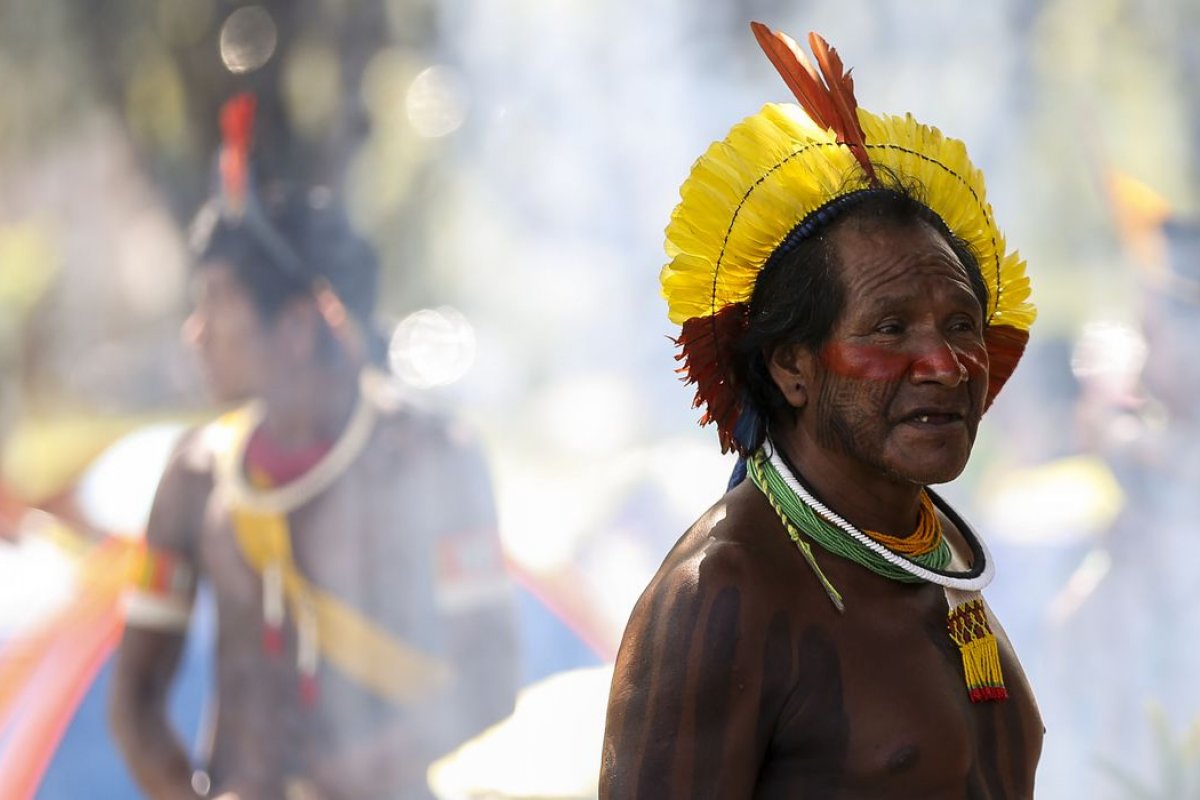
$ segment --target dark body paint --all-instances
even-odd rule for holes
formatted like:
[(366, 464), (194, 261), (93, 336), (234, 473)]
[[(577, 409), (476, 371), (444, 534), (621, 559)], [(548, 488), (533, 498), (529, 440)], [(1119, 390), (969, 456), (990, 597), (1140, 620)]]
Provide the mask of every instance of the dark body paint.
[[(736, 488), (679, 541), (635, 610), (617, 661), (604, 748), (601, 798), (693, 798), (779, 800), (786, 798), (957, 800), (966, 797), (1012, 800), (1032, 797), (1033, 773), (1041, 747), (1042, 723), (1019, 664), (999, 629), (1009, 701), (973, 704), (967, 696), (960, 655), (946, 633), (947, 599), (939, 586), (894, 583), (818, 549), (814, 551), (822, 568), (848, 599), (845, 614), (838, 614), (758, 489), (748, 482)], [(966, 553), (965, 544), (955, 535), (955, 550)]]

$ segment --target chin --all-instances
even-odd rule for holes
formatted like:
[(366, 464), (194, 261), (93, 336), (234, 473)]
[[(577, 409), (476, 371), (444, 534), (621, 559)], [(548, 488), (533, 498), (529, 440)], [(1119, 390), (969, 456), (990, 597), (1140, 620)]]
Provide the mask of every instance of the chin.
[(925, 459), (913, 457), (913, 453), (901, 453), (899, 458), (891, 458), (889, 473), (907, 482), (923, 486), (947, 483), (959, 477), (965, 469), (970, 451), (960, 454), (942, 453), (935, 457)]
[(947, 483), (959, 477), (965, 468), (965, 463), (963, 466), (952, 468), (944, 468), (932, 469), (925, 471), (915, 472), (907, 477), (910, 482), (923, 486), (935, 485)]
[(924, 485), (948, 483), (960, 476), (966, 467), (973, 448), (975, 430), (969, 429), (947, 437), (916, 437), (893, 440), (884, 454), (885, 462), (893, 474), (909, 482)]

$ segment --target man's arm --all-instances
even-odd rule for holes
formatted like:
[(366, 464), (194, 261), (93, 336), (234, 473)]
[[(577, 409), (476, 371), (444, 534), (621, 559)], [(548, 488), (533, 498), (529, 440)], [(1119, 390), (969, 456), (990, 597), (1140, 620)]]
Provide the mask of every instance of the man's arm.
[(128, 627), (125, 633), (118, 653), (110, 700), (110, 723), (116, 740), (137, 783), (147, 796), (156, 800), (194, 799), (200, 796), (191, 787), (192, 768), (183, 745), (167, 721), (166, 702), (169, 688), (179, 662), (183, 640), (181, 634)]
[(126, 628), (118, 652), (109, 701), (110, 725), (118, 745), (141, 790), (155, 800), (170, 800), (199, 798), (191, 786), (192, 768), (185, 749), (167, 719), (168, 692), (180, 661), (195, 584), (191, 540), (203, 504), (202, 485), (190, 460), (194, 437), (189, 434), (178, 447), (166, 469), (158, 487), (147, 528), (146, 563), (139, 580), (126, 597)]
[(667, 562), (635, 606), (617, 657), (606, 722), (599, 795), (602, 800), (697, 798), (732, 800), (751, 797), (780, 701), (776, 688), (764, 682), (773, 642), (762, 598), (757, 595), (751, 560), (740, 545), (710, 542), (705, 551)]

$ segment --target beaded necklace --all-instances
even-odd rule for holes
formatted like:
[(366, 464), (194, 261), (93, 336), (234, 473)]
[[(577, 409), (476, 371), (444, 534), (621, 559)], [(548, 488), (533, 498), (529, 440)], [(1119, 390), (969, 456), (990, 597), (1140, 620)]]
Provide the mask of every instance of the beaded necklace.
[[(807, 507), (821, 520), (837, 529), (836, 540), (851, 539), (855, 545), (844, 545), (859, 550), (868, 550), (888, 563), (919, 580), (966, 592), (979, 592), (991, 582), (994, 570), (987, 548), (966, 523), (957, 518), (944, 502), (937, 503), (955, 522), (971, 551), (972, 567), (966, 571), (952, 572), (944, 569), (947, 563), (921, 563), (921, 559), (908, 557), (892, 550), (869, 536), (831, 510), (813, 496), (778, 450), (767, 444), (751, 458), (751, 462), (758, 461), (761, 468), (775, 473), (785, 489), (776, 500), (782, 504), (789, 495), (799, 501), (798, 505)], [(804, 528), (804, 533), (826, 548), (826, 543), (816, 537), (821, 536)], [(937, 500), (936, 495), (926, 490), (932, 500)], [(860, 552), (862, 558), (871, 558)]]
[[(962, 520), (952, 517), (972, 552), (972, 569), (956, 573), (945, 571), (952, 557), (936, 513), (932, 493), (923, 490), (917, 532), (912, 536), (901, 539), (858, 529), (819, 502), (800, 481), (793, 467), (768, 443), (748, 460), (748, 473), (753, 483), (761, 490), (839, 612), (845, 611), (843, 597), (817, 564), (807, 537), (829, 552), (852, 561), (884, 577), (905, 583), (930, 582), (945, 588), (949, 610), (946, 630), (959, 649), (969, 696), (974, 703), (1007, 699), (996, 638), (989, 623), (987, 611), (979, 591), (992, 579), (993, 569), (985, 545)], [(903, 553), (894, 543), (902, 543)]]
[[(789, 487), (770, 459), (760, 455), (751, 460), (749, 473), (753, 482), (771, 501), (793, 540), (797, 540), (801, 531), (826, 550), (856, 563), (884, 577), (901, 582), (916, 583), (925, 579), (897, 565), (876, 550), (865, 546), (858, 538), (846, 535), (845, 531), (821, 515)], [(909, 540), (920, 539), (909, 546), (912, 561), (926, 568), (942, 570), (950, 563), (951, 553), (943, 534), (940, 521), (927, 494), (923, 492), (917, 532)], [(891, 543), (902, 540), (895, 537), (886, 537), (876, 532), (855, 530), (893, 553), (899, 552)]]

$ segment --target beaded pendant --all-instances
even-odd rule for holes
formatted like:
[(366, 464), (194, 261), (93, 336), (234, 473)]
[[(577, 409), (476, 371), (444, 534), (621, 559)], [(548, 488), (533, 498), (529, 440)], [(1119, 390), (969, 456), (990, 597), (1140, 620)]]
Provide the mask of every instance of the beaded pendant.
[(982, 598), (976, 593), (972, 598), (953, 606), (948, 613), (948, 633), (961, 652), (966, 682), (970, 698), (973, 702), (1000, 701), (1007, 699), (1008, 694), (1004, 683), (997, 639), (991, 628)]

